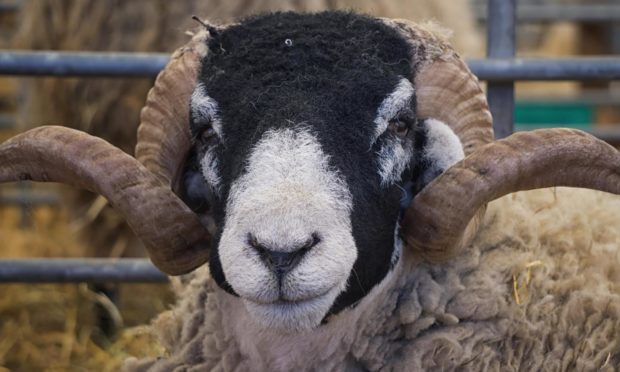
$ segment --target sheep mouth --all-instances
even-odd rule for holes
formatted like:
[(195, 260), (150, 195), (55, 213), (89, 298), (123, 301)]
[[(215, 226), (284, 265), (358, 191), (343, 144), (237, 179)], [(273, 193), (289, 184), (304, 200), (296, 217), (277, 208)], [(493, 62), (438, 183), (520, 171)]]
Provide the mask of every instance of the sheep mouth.
[(330, 293), (331, 289), (323, 292), (316, 295), (301, 297), (303, 298), (292, 299), (288, 298), (282, 294), (274, 301), (257, 300), (253, 299), (246, 299), (249, 301), (254, 303), (258, 305), (267, 306), (285, 307), (300, 306), (313, 303), (321, 300)]
[(305, 297), (304, 299), (288, 300), (279, 298), (278, 300), (268, 303), (261, 303), (246, 301), (245, 305), (250, 314), (256, 321), (267, 329), (285, 333), (295, 333), (312, 329), (318, 326), (331, 306), (338, 292), (333, 289), (326, 293), (312, 297)]
[(326, 296), (329, 291), (320, 294), (316, 296), (308, 297), (305, 298), (292, 300), (281, 297), (276, 301), (272, 303), (272, 305), (281, 306), (289, 306), (302, 305), (306, 304), (311, 303), (314, 301), (321, 299), (325, 296)]
[(271, 301), (265, 301), (257, 302), (244, 297), (243, 301), (246, 309), (251, 317), (266, 329), (274, 330), (278, 332), (289, 333), (295, 333), (312, 329), (319, 326), (336, 299), (341, 290), (339, 286), (334, 286), (326, 291), (321, 291), (317, 293), (305, 293), (305, 297), (299, 292), (297, 298), (292, 299), (282, 295), (282, 293), (273, 297)]

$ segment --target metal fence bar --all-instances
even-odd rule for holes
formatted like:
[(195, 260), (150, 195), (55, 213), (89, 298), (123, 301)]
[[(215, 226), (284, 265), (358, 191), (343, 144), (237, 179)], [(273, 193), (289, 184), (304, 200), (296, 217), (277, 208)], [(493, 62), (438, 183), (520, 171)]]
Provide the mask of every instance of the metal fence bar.
[(118, 259), (89, 258), (81, 259), (14, 259), (0, 260), (0, 283), (46, 283), (101, 282), (151, 282), (156, 283), (168, 281), (167, 276), (161, 272), (147, 259), (132, 259), (128, 258)]
[(6, 195), (0, 194), (0, 205), (21, 205), (25, 204), (34, 205), (56, 205), (60, 204), (60, 200), (58, 195), (54, 193), (34, 191), (29, 190), (25, 194), (21, 189), (19, 193), (13, 193)]
[(129, 77), (147, 77), (156, 75), (166, 64), (170, 58), (169, 54), (159, 53), (77, 52), (31, 51), (24, 51), (2, 50), (0, 54), (0, 74), (9, 75), (50, 76), (81, 76), (114, 77), (120, 76)]
[(5, 1), (7, 0), (3, 1), (0, 1), (0, 13), (3, 13), (14, 12), (18, 11), (21, 6), (20, 1), (16, 0), (10, 1)]
[(468, 60), (468, 65), (471, 69), (480, 79), (495, 82), (526, 81), (549, 80), (620, 80), (620, 57), (599, 57), (595, 58), (583, 57), (582, 58), (556, 59), (515, 58), (509, 59), (496, 58), (481, 60)]
[[(24, 52), (8, 50), (0, 50), (0, 75), (54, 76), (73, 77), (81, 76), (122, 77), (144, 77), (155, 76), (167, 63), (170, 55), (157, 53), (143, 53), (139, 54), (129, 53), (87, 52)], [(472, 70), (481, 80), (498, 81), (525, 80), (587, 80), (594, 79), (609, 80), (620, 79), (620, 57), (577, 58), (565, 59), (508, 58), (499, 56), (494, 59), (468, 60), (468, 64)]]
[[(512, 59), (515, 54), (515, 46), (516, 0), (489, 0), (488, 5), (487, 42), (487, 55), (490, 58), (503, 59)], [(514, 81), (502, 81), (497, 83), (489, 83), (487, 93), (488, 102), (493, 116), (494, 128), (496, 138), (503, 138), (509, 136), (514, 131), (514, 107), (515, 103), (514, 94)]]
[(25, 229), (32, 226), (32, 211), (34, 207), (45, 205), (52, 206), (56, 206), (60, 204), (60, 198), (56, 193), (36, 191), (32, 190), (32, 183), (28, 181), (21, 181), (17, 183), (17, 190), (8, 194), (0, 193), (0, 206), (11, 205), (16, 206), (20, 208), (20, 227)]

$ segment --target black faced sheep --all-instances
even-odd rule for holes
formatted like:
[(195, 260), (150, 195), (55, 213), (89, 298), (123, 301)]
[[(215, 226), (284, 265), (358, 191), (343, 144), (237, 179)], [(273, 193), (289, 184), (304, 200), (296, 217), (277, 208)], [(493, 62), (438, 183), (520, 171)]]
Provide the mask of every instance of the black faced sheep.
[[(189, 273), (178, 307), (155, 322), (172, 354), (160, 360), (128, 361), (127, 368), (137, 370), (418, 370), (615, 368), (620, 362), (620, 294), (614, 281), (618, 275), (617, 229), (593, 233), (591, 255), (570, 251), (577, 235), (565, 227), (566, 235), (544, 233), (554, 223), (546, 212), (528, 210), (526, 201), (500, 200), (485, 217), (486, 203), (511, 192), (551, 186), (576, 186), (620, 193), (620, 152), (580, 131), (558, 129), (521, 133), (493, 143), (491, 120), (483, 93), (465, 65), (443, 40), (409, 22), (371, 18), (351, 13), (330, 12), (314, 14), (278, 13), (251, 18), (227, 27), (207, 26), (180, 50), (158, 78), (144, 108), (135, 159), (99, 139), (62, 127), (36, 128), (0, 146), (0, 181), (24, 179), (66, 182), (103, 194), (144, 240), (154, 264), (171, 275)], [(588, 208), (575, 201), (573, 207), (586, 217)], [(618, 206), (618, 199), (607, 198), (608, 207)], [(609, 249), (601, 249), (599, 243), (611, 240)], [(559, 245), (544, 240), (545, 236), (562, 241)], [(563, 211), (564, 203), (546, 209)], [(576, 221), (575, 232), (588, 224)], [(590, 263), (600, 270), (583, 270)]]

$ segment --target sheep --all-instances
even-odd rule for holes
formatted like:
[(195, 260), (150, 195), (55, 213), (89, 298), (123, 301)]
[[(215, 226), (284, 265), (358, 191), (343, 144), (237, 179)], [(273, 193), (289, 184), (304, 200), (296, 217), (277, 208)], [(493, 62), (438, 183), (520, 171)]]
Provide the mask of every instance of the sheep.
[[(612, 280), (619, 275), (613, 264), (602, 265), (603, 258), (617, 259), (617, 251), (603, 252), (592, 258), (605, 272), (584, 277), (579, 292), (567, 276), (580, 256), (560, 250), (545, 255), (541, 248), (519, 245), (519, 235), (498, 234), (498, 224), (514, 206), (491, 207), (485, 215), (486, 203), (511, 192), (554, 186), (587, 187), (620, 194), (620, 152), (580, 131), (559, 129), (519, 133), (494, 143), (490, 114), (477, 80), (447, 43), (424, 27), (400, 20), (377, 19), (352, 13), (327, 12), (314, 14), (276, 13), (250, 18), (228, 27), (208, 25), (174, 55), (168, 67), (160, 74), (142, 112), (135, 159), (102, 140), (64, 127), (42, 127), (22, 134), (0, 145), (0, 181), (26, 179), (63, 182), (83, 187), (105, 196), (142, 238), (154, 264), (170, 275), (188, 274), (176, 309), (159, 317), (155, 325), (172, 354), (165, 359), (127, 362), (131, 370), (216, 369), (262, 370), (325, 369), (466, 369), (607, 368), (620, 363), (617, 334), (620, 327), (620, 299)], [(514, 263), (527, 273), (514, 272), (513, 286), (505, 280)], [(544, 236), (533, 233), (542, 226), (530, 222), (530, 241)], [(549, 281), (540, 285), (540, 268), (548, 268)], [(568, 259), (566, 269), (552, 259), (559, 255)], [(511, 303), (512, 291), (523, 308)], [(530, 297), (523, 291), (524, 283), (532, 289)], [(511, 253), (516, 246), (526, 253)]]

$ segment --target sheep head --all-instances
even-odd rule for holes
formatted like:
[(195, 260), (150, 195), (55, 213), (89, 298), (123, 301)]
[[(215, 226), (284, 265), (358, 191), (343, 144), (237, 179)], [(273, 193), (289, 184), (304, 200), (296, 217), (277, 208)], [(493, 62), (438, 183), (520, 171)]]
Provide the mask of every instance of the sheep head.
[[(399, 257), (403, 239), (409, 249), (433, 261), (445, 260), (468, 244), (476, 231), (487, 201), (517, 190), (558, 185), (589, 187), (620, 193), (620, 156), (615, 149), (580, 132), (553, 130), (522, 134), (494, 143), (488, 106), (475, 78), (448, 44), (425, 29), (404, 21), (377, 19), (348, 13), (328, 12), (309, 15), (280, 13), (257, 17), (224, 28), (209, 27), (196, 35), (189, 44), (177, 51), (150, 93), (142, 114), (135, 160), (102, 141), (68, 129), (44, 127), (19, 136), (0, 147), (0, 181), (28, 178), (72, 183), (103, 194), (118, 208), (145, 242), (153, 262), (170, 275), (185, 273), (209, 261), (211, 274), (223, 290), (240, 297), (249, 312), (260, 324), (287, 332), (316, 328), (329, 315), (355, 304), (385, 277)], [(212, 233), (207, 232), (206, 220), (214, 220)]]

